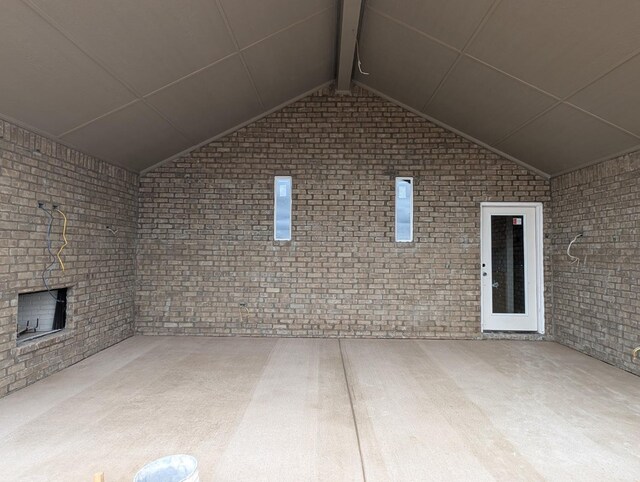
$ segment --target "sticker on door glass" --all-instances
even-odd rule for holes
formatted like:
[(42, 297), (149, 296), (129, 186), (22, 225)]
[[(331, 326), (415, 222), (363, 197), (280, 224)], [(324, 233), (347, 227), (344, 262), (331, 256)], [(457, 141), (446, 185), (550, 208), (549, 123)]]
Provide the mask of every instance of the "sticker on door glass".
[(522, 218), (518, 217), (514, 217), (513, 220), (513, 225), (522, 225)]

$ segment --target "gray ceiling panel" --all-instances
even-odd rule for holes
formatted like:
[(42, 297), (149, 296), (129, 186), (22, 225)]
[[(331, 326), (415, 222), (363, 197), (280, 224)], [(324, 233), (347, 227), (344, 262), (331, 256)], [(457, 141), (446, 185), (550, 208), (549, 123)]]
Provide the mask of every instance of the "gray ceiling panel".
[(2, 3), (2, 13), (0, 17), (0, 112), (43, 131), (56, 135), (134, 100), (134, 96), (128, 90), (90, 59), (28, 7), (17, 0), (7, 0)]
[[(339, 14), (344, 4), (336, 0), (4, 0), (0, 17), (0, 114), (132, 170), (145, 169), (192, 146), (234, 128), (335, 78)], [(362, 85), (548, 173), (562, 172), (636, 146), (640, 137), (640, 60), (640, 39), (640, 0), (367, 0), (360, 24), (359, 50), (363, 69), (370, 75), (353, 74)]]
[(194, 144), (219, 134), (258, 115), (262, 111), (257, 96), (239, 56), (235, 55), (218, 63), (147, 98), (148, 102), (153, 105), (168, 118), (182, 132), (188, 133), (194, 140)]
[(401, 1), (383, 0), (367, 0), (367, 6), (401, 21), (460, 50), (463, 47), (495, 0), (405, 0)]
[(604, 118), (640, 136), (640, 55), (627, 62), (576, 95), (570, 98), (569, 102)]
[(70, 133), (63, 136), (62, 140), (86, 152), (134, 171), (138, 171), (189, 147), (194, 143), (183, 136), (153, 110), (140, 101), (116, 112), (110, 114)]
[(221, 4), (230, 24), (240, 48), (243, 48), (253, 43), (323, 10), (331, 7), (337, 15), (337, 0), (263, 0), (259, 1), (253, 0), (221, 0)]
[(328, 10), (243, 51), (243, 55), (259, 92), (261, 98), (267, 110), (281, 104), (294, 97), (335, 78), (335, 57), (337, 22), (337, 11)]
[(468, 48), (469, 53), (492, 65), (551, 93), (563, 97), (568, 95), (606, 72), (640, 47), (640, 0), (565, 0), (557, 1), (543, 0), (503, 0)]
[(370, 9), (366, 9), (363, 20), (360, 45), (360, 54), (363, 70), (370, 75), (363, 75), (356, 71), (356, 79), (364, 84), (416, 109), (421, 110), (457, 57), (456, 52), (441, 45), (376, 13)]
[(428, 115), (489, 144), (501, 139), (519, 125), (555, 103), (555, 99), (493, 69), (464, 56), (456, 66), (425, 111)]
[(636, 145), (640, 144), (640, 140), (572, 107), (562, 104), (551, 110), (496, 146), (505, 152), (550, 174), (554, 174), (584, 165), (602, 158), (631, 148)]
[(138, 93), (144, 95), (232, 53), (235, 49), (215, 0), (147, 0), (125, 1), (49, 0), (31, 0), (75, 41), (109, 68), (116, 76), (135, 88)]

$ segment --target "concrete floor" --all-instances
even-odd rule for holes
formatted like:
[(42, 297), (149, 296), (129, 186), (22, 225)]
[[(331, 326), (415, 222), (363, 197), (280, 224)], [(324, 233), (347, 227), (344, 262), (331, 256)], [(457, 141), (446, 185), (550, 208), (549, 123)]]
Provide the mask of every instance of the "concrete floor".
[(145, 462), (170, 453), (190, 453), (199, 460), (201, 480), (256, 480), (293, 481), (320, 480), (511, 480), (640, 480), (640, 378), (556, 344), (540, 342), (480, 341), (355, 340), (135, 337), (31, 386), (0, 400), (0, 479), (15, 481), (89, 481), (95, 471), (105, 471), (107, 482), (129, 480)]

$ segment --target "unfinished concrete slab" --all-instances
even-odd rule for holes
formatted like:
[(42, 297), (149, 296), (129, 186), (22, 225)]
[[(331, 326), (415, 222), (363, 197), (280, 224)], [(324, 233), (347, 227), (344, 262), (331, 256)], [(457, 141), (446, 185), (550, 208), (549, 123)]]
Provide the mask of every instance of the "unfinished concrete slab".
[(263, 476), (273, 480), (334, 480), (338, 478), (357, 481), (361, 476), (361, 467), (338, 341), (326, 340), (136, 337), (124, 342), (0, 401), (0, 473), (11, 474), (11, 480), (88, 480), (94, 472), (104, 471), (108, 482), (132, 479), (137, 470), (147, 462), (166, 454), (189, 453), (199, 460), (201, 480), (252, 480)]
[(640, 378), (554, 343), (543, 342), (483, 341), (352, 340), (344, 343), (346, 365), (354, 401), (367, 480), (639, 480), (640, 467)]
[(640, 378), (554, 343), (497, 341), (356, 340), (249, 338), (135, 337), (0, 400), (0, 472), (13, 480), (89, 480), (94, 472), (105, 471), (107, 481), (128, 480), (148, 461), (171, 453), (190, 453), (199, 460), (201, 480), (603, 480), (637, 480), (640, 473)]

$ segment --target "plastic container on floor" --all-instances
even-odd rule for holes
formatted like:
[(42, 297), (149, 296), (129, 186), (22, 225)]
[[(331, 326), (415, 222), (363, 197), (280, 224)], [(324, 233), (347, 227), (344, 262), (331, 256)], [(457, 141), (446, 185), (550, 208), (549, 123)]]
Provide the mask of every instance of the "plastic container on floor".
[(194, 457), (188, 455), (178, 454), (163, 457), (147, 464), (135, 475), (134, 482), (199, 482), (198, 468), (197, 461)]

